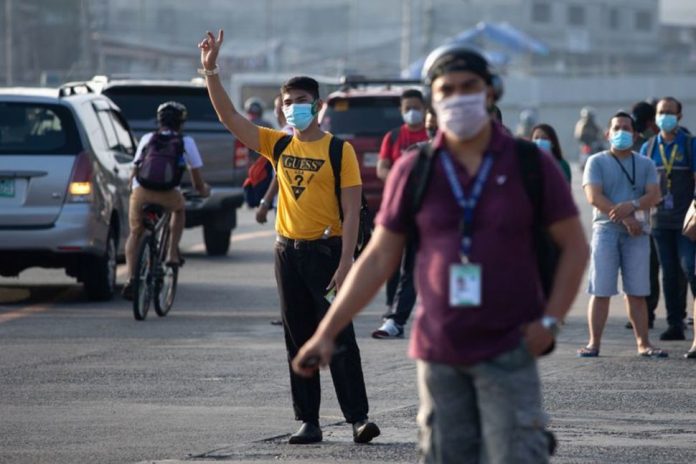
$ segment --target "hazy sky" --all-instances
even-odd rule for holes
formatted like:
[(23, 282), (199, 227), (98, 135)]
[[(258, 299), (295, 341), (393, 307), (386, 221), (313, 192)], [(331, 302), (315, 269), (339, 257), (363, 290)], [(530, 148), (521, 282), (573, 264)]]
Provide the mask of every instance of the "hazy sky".
[(688, 24), (696, 26), (696, 0), (661, 0), (661, 19), (663, 23), (674, 24)]

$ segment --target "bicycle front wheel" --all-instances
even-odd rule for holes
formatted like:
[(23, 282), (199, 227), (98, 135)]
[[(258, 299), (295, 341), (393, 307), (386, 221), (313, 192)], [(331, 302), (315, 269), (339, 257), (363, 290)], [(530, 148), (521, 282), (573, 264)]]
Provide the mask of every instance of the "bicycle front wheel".
[(156, 314), (161, 317), (166, 316), (173, 304), (176, 293), (176, 289), (178, 280), (178, 267), (174, 266), (164, 266), (162, 272), (162, 276), (155, 285), (155, 291), (154, 306)]
[(147, 233), (143, 238), (138, 249), (137, 260), (137, 264), (135, 269), (133, 310), (135, 319), (141, 321), (146, 319), (152, 297), (152, 278), (153, 258), (152, 241)]

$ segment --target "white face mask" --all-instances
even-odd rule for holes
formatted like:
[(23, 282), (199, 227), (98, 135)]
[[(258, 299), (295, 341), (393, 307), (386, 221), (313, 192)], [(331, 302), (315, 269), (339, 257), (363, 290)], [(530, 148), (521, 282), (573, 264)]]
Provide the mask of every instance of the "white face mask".
[(461, 95), (457, 95), (446, 98), (433, 104), (437, 118), (439, 127), (446, 132), (450, 133), (461, 140), (469, 140), (476, 136), (483, 128), (489, 120), (489, 116), (486, 106), (486, 90), (476, 94)]
[(421, 111), (415, 109), (411, 109), (406, 112), (402, 114), (403, 120), (408, 125), (413, 126), (421, 124), (424, 120), (424, 113)]

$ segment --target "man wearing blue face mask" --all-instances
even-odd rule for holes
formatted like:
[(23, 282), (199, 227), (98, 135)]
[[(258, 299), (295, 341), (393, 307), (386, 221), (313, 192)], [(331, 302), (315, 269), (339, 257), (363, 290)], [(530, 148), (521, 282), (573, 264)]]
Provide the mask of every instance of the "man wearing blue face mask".
[[(287, 122), (294, 130), (292, 137), (281, 131), (255, 126), (236, 110), (220, 81), (216, 61), (224, 37), (221, 30), (216, 39), (210, 32), (200, 44), (202, 69), (212, 104), (224, 125), (248, 147), (265, 157), (276, 167), (279, 190), (278, 210), (276, 222), (275, 267), (288, 360), (294, 357), (302, 344), (310, 337), (329, 308), (332, 298), (341, 287), (352, 264), (358, 233), (362, 186), (357, 159), (353, 147), (319, 129), (317, 114), (322, 105), (317, 81), (309, 77), (300, 76), (288, 80), (281, 87), (283, 112)], [(367, 443), (380, 434), (378, 426), (368, 420), (368, 403), (359, 352), (352, 323), (337, 336), (342, 351), (336, 354), (330, 367), (337, 398), (346, 421), (352, 425), (355, 443)], [(322, 441), (322, 432), (319, 426), (320, 382), (318, 374), (305, 379), (291, 371), (290, 382), (295, 418), (303, 423), (298, 431), (289, 437), (289, 444), (308, 444)]]
[(657, 103), (655, 122), (661, 132), (643, 144), (640, 152), (655, 162), (660, 178), (660, 184), (663, 200), (658, 206), (652, 216), (652, 234), (656, 244), (657, 252), (662, 270), (662, 284), (667, 314), (668, 329), (660, 335), (661, 340), (684, 340), (685, 303), (679, 283), (685, 276), (693, 295), (696, 295), (696, 277), (694, 273), (694, 256), (696, 252), (696, 245), (681, 234), (684, 218), (694, 196), (696, 169), (696, 161), (693, 155), (696, 141), (679, 126), (682, 110), (681, 102), (672, 97), (665, 97)]
[(583, 186), (588, 202), (594, 207), (590, 270), (588, 291), (591, 295), (588, 311), (589, 343), (577, 351), (578, 357), (595, 357), (599, 355), (602, 335), (608, 315), (610, 298), (617, 293), (617, 278), (620, 270), (628, 313), (636, 338), (638, 355), (649, 357), (666, 357), (667, 353), (651, 345), (648, 335), (648, 317), (645, 297), (650, 294), (649, 268), (649, 230), (647, 222), (647, 213), (660, 199), (655, 166), (650, 160), (633, 152), (634, 134), (634, 121), (628, 113), (620, 112), (611, 117), (607, 138), (611, 145), (610, 150), (598, 153), (590, 157), (584, 172)]

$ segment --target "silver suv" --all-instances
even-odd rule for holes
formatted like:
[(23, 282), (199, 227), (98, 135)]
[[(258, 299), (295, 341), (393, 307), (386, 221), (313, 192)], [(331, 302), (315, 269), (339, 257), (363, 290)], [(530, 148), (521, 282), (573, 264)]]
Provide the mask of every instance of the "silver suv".
[(109, 300), (115, 292), (117, 260), (122, 256), (128, 227), (129, 173), (135, 149), (134, 139), (125, 119), (116, 105), (104, 96), (70, 87), (58, 89), (0, 89), (0, 276), (16, 276), (28, 267), (65, 268), (67, 274), (84, 283), (88, 298), (95, 300)]
[[(187, 120), (183, 128), (184, 133), (194, 138), (199, 148), (204, 164), (202, 172), (204, 178), (211, 186), (211, 195), (201, 202), (186, 204), (186, 227), (203, 226), (203, 237), (208, 255), (226, 255), (229, 249), (232, 231), (237, 223), (237, 210), (244, 202), (242, 184), (247, 175), (248, 157), (238, 156), (234, 138), (220, 122), (209, 99), (203, 80), (191, 82), (179, 81), (122, 79), (113, 81), (104, 76), (96, 76), (85, 84), (95, 91), (107, 96), (120, 107), (137, 137), (157, 128), (156, 115), (157, 106), (166, 101), (178, 101), (187, 107)], [(186, 174), (181, 184), (187, 187), (191, 183)]]

